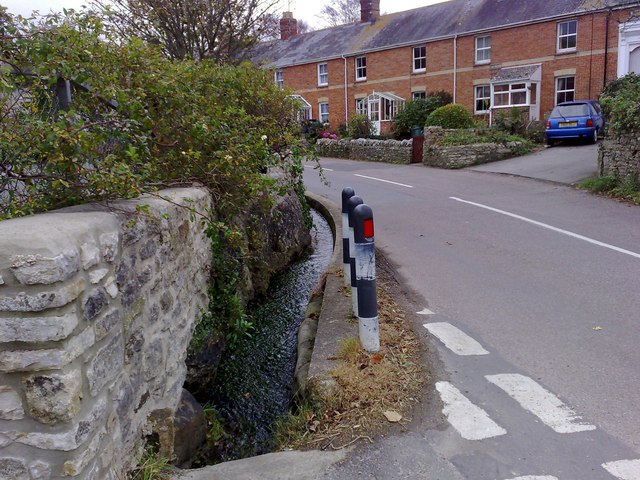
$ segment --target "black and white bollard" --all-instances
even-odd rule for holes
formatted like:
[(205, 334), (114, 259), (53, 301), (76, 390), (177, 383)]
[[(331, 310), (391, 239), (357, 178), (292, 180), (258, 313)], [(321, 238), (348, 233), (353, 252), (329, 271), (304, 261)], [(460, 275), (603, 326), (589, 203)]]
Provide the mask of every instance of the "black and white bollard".
[(356, 194), (351, 187), (345, 187), (342, 191), (342, 231), (343, 253), (343, 270), (344, 284), (347, 288), (351, 286), (351, 274), (350, 259), (349, 234), (348, 200)]
[(376, 277), (374, 232), (374, 226), (372, 209), (367, 204), (360, 204), (353, 209), (354, 231), (355, 281), (357, 287), (357, 314), (359, 321), (359, 333), (360, 343), (367, 352), (378, 352), (380, 348), (379, 327), (377, 308)]
[(358, 316), (358, 304), (357, 300), (358, 296), (355, 272), (356, 270), (354, 252), (354, 229), (353, 210), (359, 205), (363, 204), (363, 200), (359, 196), (355, 195), (348, 200), (347, 205), (349, 232), (349, 243), (350, 265), (350, 281), (352, 298), (353, 312), (355, 316)]

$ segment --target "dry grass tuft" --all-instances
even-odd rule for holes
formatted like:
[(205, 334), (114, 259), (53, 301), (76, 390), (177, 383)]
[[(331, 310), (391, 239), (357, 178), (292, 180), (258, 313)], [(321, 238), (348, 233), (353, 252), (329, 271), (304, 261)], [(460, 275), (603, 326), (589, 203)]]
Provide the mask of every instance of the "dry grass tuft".
[(418, 402), (425, 379), (425, 374), (421, 366), (419, 342), (405, 318), (405, 314), (388, 293), (384, 284), (378, 284), (378, 310), (380, 326), (381, 351), (372, 355), (362, 349), (357, 338), (343, 339), (339, 353), (340, 365), (330, 374), (336, 385), (331, 388), (315, 388), (307, 404), (300, 407), (299, 411), (280, 426), (278, 437), (280, 448), (301, 448), (340, 449), (362, 440), (373, 442), (372, 438), (387, 430), (390, 424), (384, 412), (396, 412), (403, 416), (400, 425), (407, 424), (412, 407)]

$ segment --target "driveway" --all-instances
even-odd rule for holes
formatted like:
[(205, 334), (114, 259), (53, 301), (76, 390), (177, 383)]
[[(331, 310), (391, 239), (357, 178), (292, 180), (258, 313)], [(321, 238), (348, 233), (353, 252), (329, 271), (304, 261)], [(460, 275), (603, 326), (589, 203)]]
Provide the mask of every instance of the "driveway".
[(468, 168), (475, 171), (506, 174), (551, 181), (567, 184), (574, 184), (597, 174), (597, 165), (598, 145), (584, 145), (577, 143), (569, 144), (564, 142), (558, 146), (543, 149), (534, 153), (519, 157)]

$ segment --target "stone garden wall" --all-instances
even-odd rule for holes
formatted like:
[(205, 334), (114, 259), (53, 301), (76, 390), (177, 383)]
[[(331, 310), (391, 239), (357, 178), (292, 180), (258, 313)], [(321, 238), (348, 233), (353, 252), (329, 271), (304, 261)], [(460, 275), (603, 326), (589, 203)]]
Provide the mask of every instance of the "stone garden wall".
[[(423, 163), (428, 166), (449, 169), (458, 169), (505, 159), (520, 155), (521, 142), (509, 142), (505, 144), (497, 143), (482, 143), (452, 146), (442, 146), (437, 143), (449, 132), (453, 132), (457, 130), (450, 130), (439, 127), (427, 127), (424, 132), (425, 140), (423, 154)], [(470, 129), (472, 133), (481, 134), (485, 131), (481, 129)]]
[(612, 175), (621, 180), (630, 179), (640, 180), (640, 133), (619, 135), (613, 132), (609, 132), (606, 138), (600, 143), (598, 159), (599, 173), (601, 176), (608, 175)]
[[(159, 193), (171, 201), (151, 197), (118, 203), (115, 214), (91, 205), (0, 222), (0, 479), (29, 480), (70, 477), (80, 479), (121, 479), (144, 435), (157, 433), (163, 450), (171, 450), (173, 413), (179, 401), (185, 376), (185, 355), (195, 321), (207, 303), (206, 295), (212, 251), (201, 221), (193, 221), (188, 211), (176, 204), (185, 204), (202, 212), (210, 206), (210, 197), (203, 189), (170, 189)], [(149, 215), (124, 214), (139, 205), (149, 205)]]
[(317, 139), (316, 148), (319, 156), (337, 158), (343, 158), (355, 160), (387, 162), (388, 163), (408, 164), (411, 163), (412, 148), (412, 140), (401, 140), (403, 141), (389, 140), (359, 139), (342, 139), (338, 140), (326, 139)]

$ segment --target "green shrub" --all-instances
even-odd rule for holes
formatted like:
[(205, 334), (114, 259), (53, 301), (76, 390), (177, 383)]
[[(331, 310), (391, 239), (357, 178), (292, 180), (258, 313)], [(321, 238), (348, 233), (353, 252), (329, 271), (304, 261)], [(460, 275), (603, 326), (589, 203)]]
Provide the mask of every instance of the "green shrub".
[(426, 98), (412, 100), (404, 104), (395, 117), (393, 123), (393, 131), (395, 139), (408, 139), (411, 135), (411, 130), (414, 125), (424, 126), (429, 116), (434, 110), (451, 102), (451, 95), (443, 91), (430, 93)]
[(604, 114), (608, 122), (608, 128), (621, 133), (626, 132), (636, 132), (640, 130), (640, 76), (634, 73), (631, 73), (608, 84), (600, 98), (600, 102), (603, 108)]
[(427, 126), (440, 126), (449, 129), (457, 129), (472, 128), (474, 125), (474, 121), (472, 115), (464, 106), (457, 104), (449, 104), (438, 108), (430, 114), (425, 124)]
[(524, 135), (526, 131), (527, 123), (525, 120), (523, 111), (517, 107), (513, 107), (507, 111), (508, 113), (501, 109), (495, 117), (493, 123), (496, 128), (511, 134)]
[(351, 138), (369, 138), (373, 135), (374, 127), (373, 123), (367, 115), (357, 114), (352, 116), (349, 120), (349, 126), (348, 131)]

